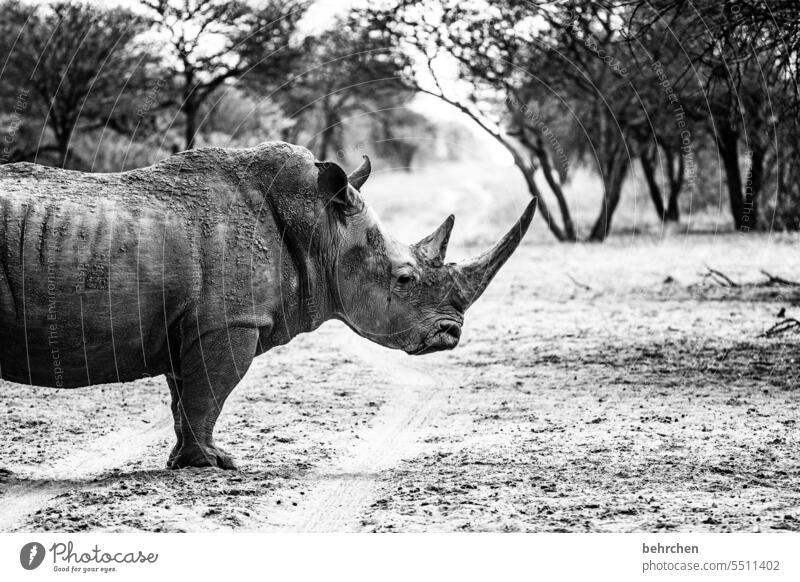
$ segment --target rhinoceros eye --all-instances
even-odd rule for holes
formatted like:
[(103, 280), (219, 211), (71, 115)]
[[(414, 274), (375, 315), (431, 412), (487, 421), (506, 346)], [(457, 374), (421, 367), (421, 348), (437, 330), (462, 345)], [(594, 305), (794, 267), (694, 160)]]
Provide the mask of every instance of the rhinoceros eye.
[(396, 286), (402, 289), (406, 289), (412, 286), (418, 279), (412, 267), (402, 267), (396, 275)]

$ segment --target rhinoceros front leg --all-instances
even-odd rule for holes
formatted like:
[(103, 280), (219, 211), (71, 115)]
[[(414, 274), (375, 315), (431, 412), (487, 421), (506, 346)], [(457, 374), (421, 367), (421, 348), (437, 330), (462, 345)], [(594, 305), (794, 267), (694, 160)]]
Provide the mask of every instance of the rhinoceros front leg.
[(209, 466), (227, 469), (237, 469), (230, 455), (215, 445), (213, 438), (214, 426), (226, 399), (248, 369), (255, 354), (258, 337), (257, 330), (235, 328), (206, 334), (181, 350), (181, 378), (170, 385), (173, 397), (173, 408), (175, 416), (175, 427), (178, 440), (168, 463), (168, 468), (200, 467)]

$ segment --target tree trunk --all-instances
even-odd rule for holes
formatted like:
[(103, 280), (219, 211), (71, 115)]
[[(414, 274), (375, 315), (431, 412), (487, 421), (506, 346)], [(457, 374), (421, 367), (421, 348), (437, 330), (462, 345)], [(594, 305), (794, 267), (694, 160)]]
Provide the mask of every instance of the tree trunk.
[(403, 142), (400, 143), (399, 155), (402, 168), (407, 172), (411, 172), (412, 170), (413, 161), (417, 153), (418, 148), (416, 145)]
[(667, 148), (665, 151), (667, 156), (668, 166), (668, 180), (670, 189), (667, 207), (665, 215), (665, 219), (670, 222), (679, 222), (680, 214), (678, 199), (683, 186), (685, 173), (685, 162), (682, 152), (678, 151), (677, 168), (675, 167), (673, 151)]
[(543, 199), (541, 192), (535, 182), (534, 175), (534, 169), (525, 164), (524, 161), (519, 154), (512, 152), (514, 157), (515, 163), (522, 173), (529, 191), (532, 196), (537, 198), (537, 207), (542, 217), (557, 240), (563, 243), (566, 239), (565, 234), (561, 229), (553, 220), (549, 209)]
[(58, 152), (59, 166), (65, 169), (72, 156), (70, 149), (71, 138), (73, 133), (74, 127), (66, 126), (68, 127), (61, 127), (54, 131), (56, 142), (56, 151)]
[[(521, 147), (527, 151), (531, 160), (535, 157), (539, 162), (546, 180), (557, 200), (562, 219), (563, 231), (551, 222), (551, 217), (545, 204), (542, 214), (546, 219), (551, 229), (560, 242), (577, 242), (577, 236), (566, 199), (560, 184), (554, 179), (553, 170), (541, 132), (532, 128), (526, 128), (535, 134), (535, 143), (530, 141), (525, 132), (525, 128), (521, 127), (518, 133), (510, 133)], [(530, 167), (524, 162), (525, 158), (517, 153), (510, 143), (505, 143), (506, 147), (511, 151), (517, 165), (523, 172), (531, 194), (538, 196), (541, 202), (541, 193), (535, 183), (535, 165), (531, 162)]]
[(320, 160), (326, 160), (333, 140), (334, 127), (328, 124), (323, 129), (320, 135), (320, 141), (317, 152), (317, 158)]
[(564, 240), (569, 242), (573, 242), (577, 241), (577, 236), (566, 199), (562, 189), (560, 183), (556, 181), (553, 175), (553, 169), (550, 163), (549, 157), (543, 143), (541, 134), (537, 134), (537, 138), (539, 142), (538, 146), (535, 151), (537, 158), (540, 162), (543, 173), (548, 184), (557, 200), (562, 220)]
[(745, 223), (744, 219), (744, 203), (742, 191), (742, 183), (738, 157), (738, 134), (730, 128), (722, 127), (717, 132), (716, 139), (718, 150), (723, 161), (723, 166), (725, 170), (731, 210), (733, 216), (735, 229), (745, 232), (751, 230), (751, 225), (748, 218)]
[(656, 212), (660, 221), (665, 220), (665, 212), (661, 190), (658, 184), (651, 157), (652, 153), (648, 147), (640, 155), (640, 160), (643, 171)]
[(197, 102), (197, 95), (198, 87), (196, 82), (194, 69), (184, 59), (183, 84), (183, 101), (179, 109), (184, 113), (185, 120), (184, 135), (185, 149), (189, 150), (194, 148), (197, 128), (197, 116), (199, 108), (199, 102)]
[(764, 167), (766, 155), (765, 149), (761, 147), (754, 147), (751, 154), (750, 163), (747, 173), (744, 187), (743, 200), (743, 211), (744, 213), (743, 222), (747, 223), (751, 230), (758, 230), (761, 224), (759, 208), (760, 193), (763, 185)]
[(184, 104), (183, 110), (185, 118), (185, 150), (194, 149), (197, 129), (197, 116), (199, 107), (193, 101), (189, 101)]
[(664, 217), (665, 221), (670, 222), (674, 222), (676, 223), (680, 221), (680, 212), (678, 203), (678, 199), (680, 190), (673, 190), (671, 189), (668, 201), (668, 205)]
[(66, 136), (62, 135), (57, 138), (57, 143), (59, 158), (59, 164), (61, 168), (66, 168), (67, 164), (69, 160), (70, 152), (70, 137), (68, 133)]
[(606, 172), (604, 176), (604, 196), (602, 201), (600, 213), (594, 225), (588, 238), (589, 242), (603, 242), (610, 232), (612, 218), (620, 199), (622, 187), (628, 169), (627, 158), (618, 154), (612, 163), (610, 171)]
[(528, 188), (529, 194), (537, 199), (537, 208), (540, 214), (557, 240), (563, 242), (566, 240), (563, 232), (559, 226), (553, 220), (548, 207), (544, 201), (541, 192), (535, 182), (534, 175), (534, 169), (525, 160), (525, 159), (509, 141), (503, 139), (497, 135), (494, 135), (499, 142), (506, 147), (507, 151), (511, 154), (515, 164), (521, 172)]

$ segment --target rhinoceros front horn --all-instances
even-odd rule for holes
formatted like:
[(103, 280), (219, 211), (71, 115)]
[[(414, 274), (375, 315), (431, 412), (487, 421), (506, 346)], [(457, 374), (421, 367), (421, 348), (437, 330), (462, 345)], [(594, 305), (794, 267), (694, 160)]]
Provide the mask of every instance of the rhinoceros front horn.
[(363, 155), (363, 160), (360, 166), (348, 176), (348, 180), (351, 185), (359, 191), (370, 175), (371, 171), (371, 164), (367, 155)]
[(519, 219), (506, 235), (489, 250), (474, 258), (452, 266), (453, 277), (455, 281), (456, 302), (464, 311), (480, 297), (499, 270), (516, 249), (527, 230), (535, 213), (538, 199), (533, 198)]

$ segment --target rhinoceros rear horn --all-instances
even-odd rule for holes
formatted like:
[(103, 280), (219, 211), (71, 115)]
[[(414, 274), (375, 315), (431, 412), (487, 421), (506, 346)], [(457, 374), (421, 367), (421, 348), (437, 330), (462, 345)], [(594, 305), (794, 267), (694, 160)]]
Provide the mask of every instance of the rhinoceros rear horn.
[(456, 293), (458, 301), (462, 309), (466, 309), (480, 297), (499, 270), (516, 249), (526, 232), (534, 216), (538, 200), (534, 197), (529, 203), (519, 219), (506, 235), (490, 249), (479, 256), (453, 266), (453, 275), (456, 285)]
[(371, 164), (367, 155), (363, 155), (363, 160), (360, 166), (349, 175), (348, 178), (349, 183), (355, 188), (360, 191), (362, 187), (371, 174)]

